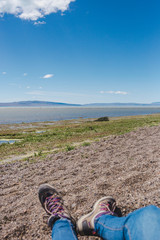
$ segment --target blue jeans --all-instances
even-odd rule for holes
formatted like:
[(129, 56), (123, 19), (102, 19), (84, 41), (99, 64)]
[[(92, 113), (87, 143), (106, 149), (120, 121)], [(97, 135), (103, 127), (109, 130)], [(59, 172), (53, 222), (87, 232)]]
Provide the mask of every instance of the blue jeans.
[[(131, 213), (125, 217), (117, 217), (108, 215), (104, 215), (95, 221), (95, 231), (102, 239), (107, 240), (160, 240), (160, 209), (155, 206), (147, 206), (149, 207), (142, 208)], [(52, 232), (52, 240), (78, 240), (75, 232), (73, 226), (69, 220), (63, 219), (59, 219), (61, 220), (56, 221), (53, 227)]]

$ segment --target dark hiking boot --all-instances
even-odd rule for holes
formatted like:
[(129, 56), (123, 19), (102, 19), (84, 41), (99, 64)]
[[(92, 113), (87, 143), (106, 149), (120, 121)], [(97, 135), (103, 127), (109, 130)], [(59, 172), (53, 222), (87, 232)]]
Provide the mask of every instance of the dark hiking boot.
[(48, 226), (52, 227), (55, 221), (62, 218), (64, 219), (68, 219), (72, 221), (72, 223), (75, 223), (75, 221), (74, 221), (66, 207), (65, 207), (62, 199), (59, 193), (51, 186), (47, 184), (44, 184), (40, 186), (38, 193), (40, 202), (41, 202), (42, 206), (45, 210), (46, 212), (49, 216), (48, 222)]
[(114, 211), (115, 211), (116, 206), (116, 202), (115, 201), (112, 197), (108, 196), (109, 197), (104, 197), (100, 199), (94, 204), (93, 209), (91, 212), (81, 217), (77, 222), (77, 231), (78, 231), (80, 235), (94, 236), (96, 235), (95, 228), (95, 220), (102, 216), (103, 215), (116, 215)]

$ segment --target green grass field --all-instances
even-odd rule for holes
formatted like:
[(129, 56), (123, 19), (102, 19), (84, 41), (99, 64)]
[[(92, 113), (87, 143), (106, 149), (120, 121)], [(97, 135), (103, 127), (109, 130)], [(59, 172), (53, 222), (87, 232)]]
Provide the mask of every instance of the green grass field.
[[(41, 153), (44, 151), (51, 151), (55, 148), (61, 149), (65, 149), (67, 151), (74, 149), (73, 145), (76, 143), (82, 143), (83, 146), (86, 146), (90, 144), (89, 141), (98, 141), (100, 138), (112, 135), (120, 135), (137, 129), (145, 126), (149, 127), (154, 126), (160, 124), (160, 114), (155, 114), (157, 115), (138, 116), (131, 117), (111, 118), (110, 121), (104, 122), (98, 122), (91, 120), (77, 120), (80, 122), (70, 121), (62, 121), (61, 124), (55, 122), (53, 125), (49, 125), (46, 123), (41, 123), (40, 125), (36, 123), (30, 124), (26, 123), (22, 124), (14, 124), (12, 129), (9, 128), (9, 125), (0, 125), (0, 139), (19, 139), (20, 141), (13, 144), (0, 144), (0, 159), (2, 160), (8, 156), (12, 155), (16, 155), (23, 154), (30, 152), (36, 152)], [(39, 131), (39, 133), (36, 132)]]

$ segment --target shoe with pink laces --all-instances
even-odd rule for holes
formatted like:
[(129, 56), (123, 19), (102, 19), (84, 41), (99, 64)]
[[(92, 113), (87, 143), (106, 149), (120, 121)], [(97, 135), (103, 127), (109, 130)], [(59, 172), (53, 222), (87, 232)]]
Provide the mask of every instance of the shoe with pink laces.
[(99, 199), (93, 206), (93, 211), (81, 217), (77, 222), (77, 230), (79, 233), (81, 235), (96, 236), (95, 227), (95, 220), (102, 216), (103, 215), (113, 215), (117, 216), (117, 214), (115, 214), (116, 204), (115, 199), (109, 196)]
[(71, 216), (69, 212), (65, 206), (64, 205), (62, 198), (58, 192), (51, 186), (48, 184), (44, 184), (39, 187), (38, 196), (39, 194), (39, 199), (42, 205), (46, 212), (49, 216), (48, 222), (48, 226), (52, 227), (56, 220), (61, 219), (67, 219), (71, 221), (75, 226), (75, 221)]

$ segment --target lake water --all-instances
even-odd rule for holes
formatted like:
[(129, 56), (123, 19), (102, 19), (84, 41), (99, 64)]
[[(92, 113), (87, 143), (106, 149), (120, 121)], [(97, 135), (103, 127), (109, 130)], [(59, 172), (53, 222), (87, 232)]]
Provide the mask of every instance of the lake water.
[(48, 107), (22, 108), (9, 108), (5, 107), (5, 108), (1, 107), (0, 110), (0, 124), (7, 124), (18, 123), (27, 122), (25, 123), (32, 122), (54, 121), (61, 120), (65, 120), (83, 118), (96, 118), (105, 116), (112, 117), (125, 116), (144, 115), (149, 114), (160, 113), (160, 106), (159, 108), (155, 107), (138, 107), (140, 108), (134, 107), (129, 108), (125, 107), (124, 108), (100, 107), (96, 107), (98, 108), (90, 107), (91, 108), (85, 107), (81, 107), (59, 108)]
[(0, 145), (4, 143), (6, 144), (7, 143), (11, 144), (16, 142), (16, 140), (0, 140)]

